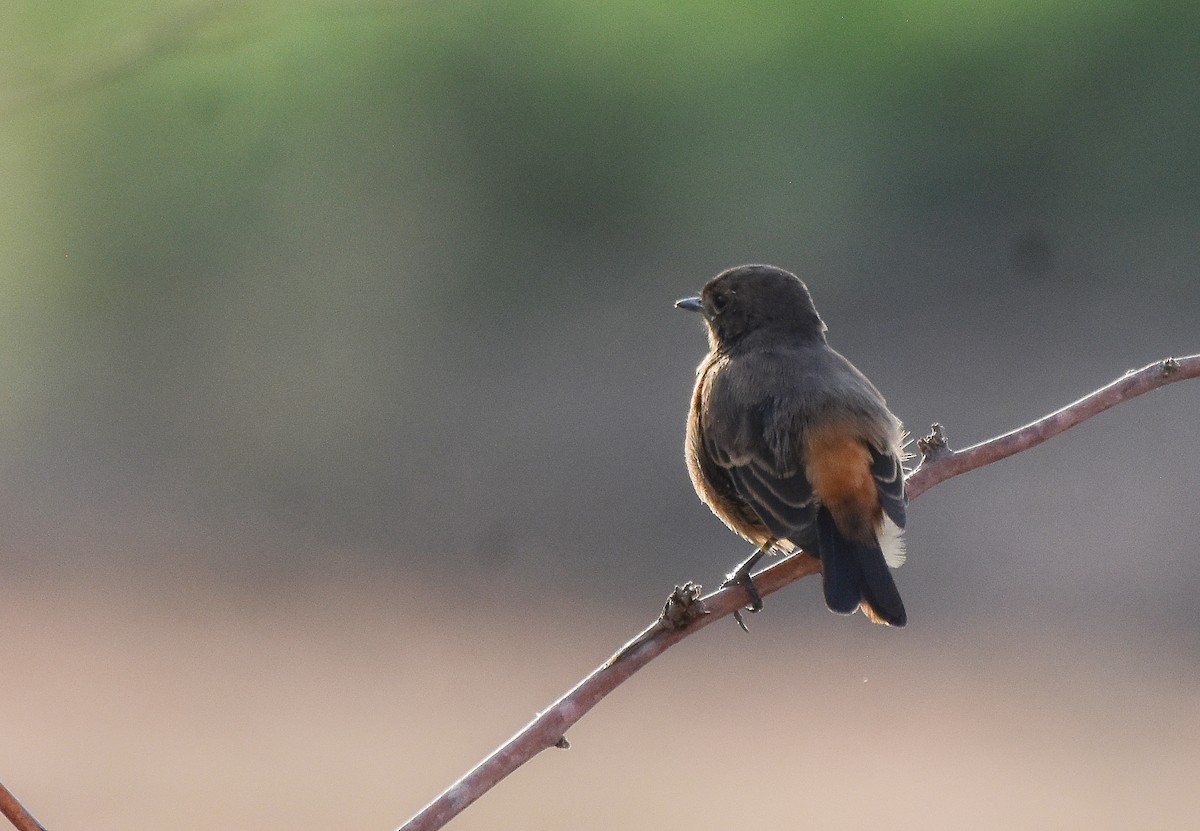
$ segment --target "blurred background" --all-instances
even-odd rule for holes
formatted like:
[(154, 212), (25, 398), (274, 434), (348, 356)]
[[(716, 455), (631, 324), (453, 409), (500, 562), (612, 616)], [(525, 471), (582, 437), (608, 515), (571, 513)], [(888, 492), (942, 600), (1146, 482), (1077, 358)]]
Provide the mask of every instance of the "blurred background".
[[(471, 2), (8, 0), (0, 33), (0, 521), (0, 776), (51, 829), (394, 828), (650, 621), (675, 582), (715, 583), (749, 551), (695, 500), (682, 463), (683, 416), (704, 342), (700, 321), (671, 307), (724, 267), (754, 261), (783, 265), (806, 278), (836, 347), (868, 373), (917, 437), (936, 419), (959, 447), (1024, 424), (1153, 359), (1200, 352), (1200, 50), (1200, 5), (1123, 0), (1053, 3)], [(828, 614), (813, 579), (771, 597), (748, 637), (724, 622), (681, 645), (624, 686), (571, 732), (572, 751), (545, 753), (452, 823), (460, 829), (725, 827), (763, 823), (825, 828), (1124, 828), (1186, 823), (1200, 811), (1199, 382), (1185, 382), (1123, 405), (1032, 451), (941, 485), (910, 508), (909, 563), (896, 575), (912, 622), (898, 631)]]

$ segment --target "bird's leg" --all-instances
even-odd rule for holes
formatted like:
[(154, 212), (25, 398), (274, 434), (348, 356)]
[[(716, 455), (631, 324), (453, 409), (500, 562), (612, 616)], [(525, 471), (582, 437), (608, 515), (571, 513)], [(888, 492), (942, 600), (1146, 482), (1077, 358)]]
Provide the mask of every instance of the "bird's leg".
[[(731, 573), (726, 576), (726, 580), (721, 585), (721, 589), (735, 584), (742, 586), (750, 596), (750, 604), (744, 608), (752, 614), (760, 611), (764, 604), (751, 575), (751, 570), (764, 555), (768, 553), (775, 541), (769, 539)], [(741, 616), (741, 610), (737, 610), (734, 614), (737, 624), (745, 631), (749, 632)]]

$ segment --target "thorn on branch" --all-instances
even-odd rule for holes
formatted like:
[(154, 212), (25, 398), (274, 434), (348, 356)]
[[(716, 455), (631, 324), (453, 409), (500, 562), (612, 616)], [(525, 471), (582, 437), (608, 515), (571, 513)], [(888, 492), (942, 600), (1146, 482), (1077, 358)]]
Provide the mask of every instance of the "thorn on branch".
[(918, 440), (917, 445), (924, 461), (935, 461), (948, 455), (950, 451), (946, 434), (943, 427), (940, 423), (932, 423), (930, 434)]
[(674, 629), (682, 629), (701, 616), (708, 614), (708, 610), (699, 602), (702, 595), (702, 586), (691, 581), (687, 581), (683, 586), (677, 586), (669, 596), (660, 615), (660, 619)]

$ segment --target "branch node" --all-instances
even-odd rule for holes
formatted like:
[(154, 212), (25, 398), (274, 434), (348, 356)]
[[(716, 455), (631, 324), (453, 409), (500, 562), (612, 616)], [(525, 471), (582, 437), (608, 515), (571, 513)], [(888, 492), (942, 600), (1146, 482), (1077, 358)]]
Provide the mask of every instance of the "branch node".
[(700, 601), (702, 594), (702, 586), (691, 581), (687, 581), (683, 586), (677, 586), (669, 596), (660, 615), (660, 620), (674, 629), (683, 629), (695, 620), (709, 612)]
[(560, 737), (553, 747), (565, 750), (570, 749), (571, 745), (566, 736), (565, 735)]
[(1179, 361), (1173, 357), (1169, 357), (1160, 363), (1160, 373), (1164, 377), (1172, 375), (1180, 369)]
[(951, 451), (948, 444), (948, 439), (943, 427), (940, 423), (932, 423), (930, 434), (918, 440), (917, 445), (924, 461), (935, 461), (949, 455)]

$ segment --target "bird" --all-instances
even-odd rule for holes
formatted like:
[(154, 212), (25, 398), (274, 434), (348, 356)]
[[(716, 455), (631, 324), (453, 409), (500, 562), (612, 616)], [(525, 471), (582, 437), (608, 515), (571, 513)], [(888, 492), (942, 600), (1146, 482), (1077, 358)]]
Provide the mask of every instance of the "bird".
[(824, 602), (832, 612), (849, 615), (859, 610), (872, 622), (898, 627), (907, 625), (907, 613), (890, 570), (905, 561), (902, 533), (906, 520), (904, 429), (876, 388), (853, 364), (828, 345), (825, 326), (802, 279), (776, 266), (754, 264), (729, 268), (707, 282), (698, 296), (680, 299), (675, 307), (702, 315), (711, 348), (699, 365), (687, 421), (685, 453), (688, 472), (698, 497), (732, 530), (758, 548), (725, 582), (743, 584), (751, 597), (750, 612), (763, 608), (750, 571), (767, 552), (803, 550), (821, 561)]

